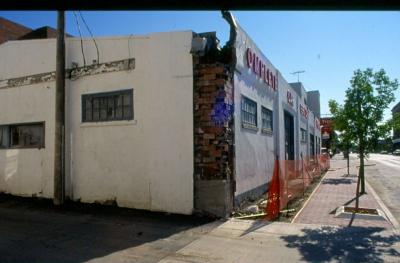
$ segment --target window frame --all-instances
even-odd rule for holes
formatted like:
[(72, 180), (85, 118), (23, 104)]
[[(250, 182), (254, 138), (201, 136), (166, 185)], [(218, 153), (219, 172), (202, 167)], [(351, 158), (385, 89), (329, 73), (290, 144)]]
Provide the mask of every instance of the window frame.
[[(257, 102), (243, 95), (241, 97), (241, 124), (243, 128), (258, 130), (258, 106)], [(255, 124), (245, 121), (245, 114), (248, 114), (253, 115), (253, 113), (246, 111), (243, 108), (243, 106), (245, 102), (250, 102), (250, 104), (254, 104), (251, 106), (254, 106), (255, 110), (254, 116)]]
[(306, 143), (307, 141), (307, 130), (302, 128), (300, 128), (300, 134), (301, 132), (300, 141), (302, 143)]
[[(261, 106), (261, 131), (266, 134), (272, 135), (274, 127), (273, 124), (273, 111), (267, 107)], [(263, 117), (265, 112), (268, 115), (270, 115), (270, 119), (269, 124), (270, 122), (270, 127), (264, 126), (264, 120), (267, 122), (268, 122), (268, 119), (264, 119)]]
[[(134, 120), (134, 89), (122, 89), (124, 90), (119, 90), (104, 92), (81, 94), (81, 122), (84, 123), (107, 122), (120, 121), (127, 121)], [(91, 117), (89, 121), (87, 118), (87, 114), (86, 103), (88, 99), (91, 101), (90, 109)], [(113, 103), (113, 117), (108, 117), (109, 103), (112, 99)], [(130, 104), (124, 105), (125, 95), (129, 95), (130, 99)], [(98, 114), (97, 118), (94, 117), (94, 104), (97, 104)], [(105, 106), (105, 117), (106, 118), (102, 117), (103, 103), (105, 100)], [(125, 107), (129, 107), (127, 116), (125, 116)], [(117, 117), (117, 113), (119, 108), (120, 108), (121, 117)], [(118, 105), (119, 100), (121, 100), (121, 106)], [(97, 103), (94, 102), (96, 98)]]
[[(31, 122), (19, 123), (5, 124), (1, 124), (0, 127), (8, 127), (8, 144), (5, 148), (0, 146), (0, 150), (17, 149), (41, 149), (45, 148), (46, 144), (45, 142), (46, 136), (46, 126), (45, 121), (42, 121), (38, 122)], [(12, 127), (21, 126), (29, 126), (31, 125), (41, 125), (42, 127), (42, 135), (43, 139), (41, 145), (29, 146), (13, 146), (12, 143)]]

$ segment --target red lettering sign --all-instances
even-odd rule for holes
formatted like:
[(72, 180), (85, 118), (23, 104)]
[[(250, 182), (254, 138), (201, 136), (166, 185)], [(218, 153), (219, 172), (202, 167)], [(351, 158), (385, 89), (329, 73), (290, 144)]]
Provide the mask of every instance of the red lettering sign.
[(278, 86), (278, 81), (276, 77), (273, 73), (272, 70), (268, 69), (266, 64), (262, 61), (262, 59), (255, 54), (249, 47), (247, 50), (247, 65), (253, 72), (254, 73), (262, 79), (264, 83), (265, 83), (269, 86), (274, 90), (276, 91)]
[(287, 99), (288, 105), (289, 103), (292, 107), (293, 105), (293, 97), (291, 92), (289, 91), (287, 91)]
[(315, 126), (319, 131), (320, 129), (320, 123), (318, 118), (315, 118)]
[(307, 119), (308, 119), (309, 111), (306, 107), (303, 107), (300, 103), (300, 114), (306, 118)]

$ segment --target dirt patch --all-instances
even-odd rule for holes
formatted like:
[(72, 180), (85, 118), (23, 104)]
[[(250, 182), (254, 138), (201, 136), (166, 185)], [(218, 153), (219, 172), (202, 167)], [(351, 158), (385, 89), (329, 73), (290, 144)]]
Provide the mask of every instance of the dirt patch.
[[(296, 197), (291, 199), (285, 207), (281, 207), (281, 212), (280, 210), (279, 217), (274, 221), (283, 222), (291, 222), (294, 217), (303, 206), (319, 183), (323, 177), (325, 173), (322, 173), (321, 176), (314, 178), (313, 182), (307, 187), (303, 195)], [(232, 214), (233, 217), (238, 218), (245, 217), (242, 219), (255, 219), (266, 218), (267, 193), (262, 198), (255, 200), (247, 200), (243, 202), (236, 208)], [(255, 206), (257, 207), (257, 211), (255, 211)]]
[(362, 214), (375, 215), (379, 215), (378, 211), (376, 209), (360, 208), (356, 209), (355, 207), (344, 207), (344, 212), (353, 213)]

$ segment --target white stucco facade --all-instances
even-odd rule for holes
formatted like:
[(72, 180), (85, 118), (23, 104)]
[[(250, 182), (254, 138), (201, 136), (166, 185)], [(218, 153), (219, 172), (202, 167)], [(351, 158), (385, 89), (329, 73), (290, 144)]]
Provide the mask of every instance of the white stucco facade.
[[(65, 137), (66, 153), (65, 157), (66, 197), (84, 202), (98, 202), (115, 201), (118, 206), (186, 214), (191, 214), (193, 209), (193, 77), (192, 56), (190, 52), (192, 35), (191, 31), (158, 33), (140, 37), (113, 37), (96, 39), (100, 56), (99, 62), (103, 63), (132, 58), (136, 59), (134, 69), (84, 76), (72, 80), (66, 79), (66, 124)], [(53, 175), (55, 96), (55, 81), (13, 87), (0, 88), (0, 125), (31, 122), (45, 122), (45, 147), (40, 149), (0, 149), (0, 191), (17, 195), (53, 198)], [(55, 39), (13, 41), (0, 45), (0, 80), (4, 80), (55, 71)], [(133, 89), (133, 102), (134, 120), (82, 123), (81, 95), (87, 94), (122, 90)], [(83, 66), (80, 39), (66, 38), (66, 67), (71, 68), (73, 61)], [(97, 58), (97, 53), (91, 38), (83, 41), (86, 64), (92, 64)]]
[[(309, 132), (320, 138), (320, 131), (314, 128), (315, 120), (314, 115), (310, 110), (307, 118), (300, 114), (300, 104), (307, 108), (305, 101), (307, 95), (305, 90), (301, 90), (301, 94), (297, 93), (240, 26), (237, 25), (235, 46), (236, 56), (236, 67), (234, 75), (235, 125), (235, 171), (236, 187), (235, 198), (239, 197), (257, 189), (266, 191), (273, 174), (275, 159), (282, 160), (301, 160), (301, 153), (304, 159), (310, 156), (309, 142)], [(253, 129), (244, 128), (241, 119), (241, 102), (243, 95), (257, 103), (257, 127)], [(285, 112), (293, 118), (293, 158), (287, 155), (285, 132)], [(263, 134), (261, 127), (261, 107), (265, 107), (273, 111), (273, 134)], [(255, 72), (247, 59), (249, 49), (255, 54), (257, 60), (250, 63), (260, 63), (261, 71)], [(268, 71), (275, 75), (277, 88), (275, 88), (263, 81)], [(305, 142), (301, 142), (301, 127), (307, 131), (307, 137)]]

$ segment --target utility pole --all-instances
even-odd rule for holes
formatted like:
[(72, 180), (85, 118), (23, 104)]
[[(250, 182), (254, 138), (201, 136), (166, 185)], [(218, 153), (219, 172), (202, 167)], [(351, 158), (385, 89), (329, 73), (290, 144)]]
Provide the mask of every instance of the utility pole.
[(64, 144), (65, 110), (65, 11), (58, 11), (57, 26), (56, 61), (56, 76), (55, 99), (55, 128), (54, 161), (54, 194), (53, 203), (56, 205), (62, 205), (64, 201), (64, 184), (65, 180), (64, 165)]

